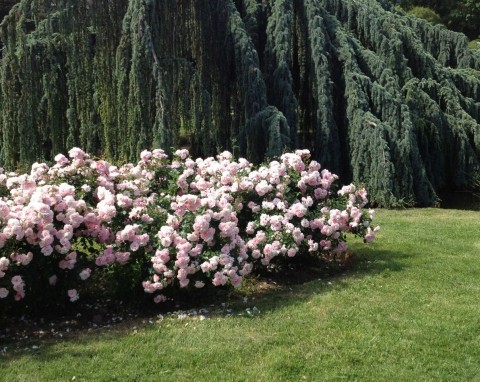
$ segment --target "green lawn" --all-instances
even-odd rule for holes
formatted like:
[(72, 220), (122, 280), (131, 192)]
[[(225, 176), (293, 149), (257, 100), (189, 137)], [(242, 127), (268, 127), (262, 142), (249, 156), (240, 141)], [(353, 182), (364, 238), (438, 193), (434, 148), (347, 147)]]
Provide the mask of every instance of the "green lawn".
[[(167, 318), (158, 323), (142, 325), (136, 330), (129, 326), (71, 336), (67, 339), (47, 342), (35, 342), (40, 348), (33, 351), (8, 351), (0, 356), (0, 381), (292, 381), (354, 380), (369, 381), (480, 381), (480, 213), (437, 209), (412, 209), (399, 211), (378, 210), (376, 222), (383, 227), (375, 244), (367, 246), (355, 240), (350, 241), (351, 247), (357, 255), (357, 262), (346, 274), (335, 278), (310, 281), (300, 285), (283, 286), (251, 296), (248, 302), (233, 298), (232, 315), (208, 313), (206, 321), (195, 317), (183, 319)], [(257, 307), (261, 313), (246, 314), (245, 308)]]

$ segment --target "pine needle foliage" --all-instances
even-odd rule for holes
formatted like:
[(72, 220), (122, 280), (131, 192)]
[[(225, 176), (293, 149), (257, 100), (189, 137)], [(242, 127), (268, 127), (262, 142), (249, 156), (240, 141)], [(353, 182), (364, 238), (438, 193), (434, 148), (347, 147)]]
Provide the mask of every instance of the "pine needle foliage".
[(296, 147), (309, 148), (314, 158), (347, 181), (353, 180), (366, 184), (375, 203), (385, 206), (408, 202), (424, 205), (435, 204), (439, 189), (470, 187), (480, 163), (480, 51), (469, 50), (467, 37), (404, 14), (373, 0), (96, 0), (80, 1), (22, 0), (13, 7), (0, 26), (0, 135), (1, 163), (6, 169), (41, 160), (52, 161), (52, 156), (74, 145), (114, 160), (133, 160), (146, 148), (187, 146), (196, 155), (209, 156), (226, 149), (257, 162)]

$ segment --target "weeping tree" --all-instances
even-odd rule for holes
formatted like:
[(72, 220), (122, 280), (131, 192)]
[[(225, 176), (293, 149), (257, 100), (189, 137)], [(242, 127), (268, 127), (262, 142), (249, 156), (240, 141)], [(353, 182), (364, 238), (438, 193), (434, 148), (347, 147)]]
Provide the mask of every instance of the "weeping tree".
[(436, 202), (438, 190), (470, 187), (480, 162), (480, 54), (468, 49), (468, 40), (465, 36), (397, 12), (387, 2), (344, 0), (93, 0), (80, 1), (22, 0), (12, 7), (0, 26), (0, 154), (2, 166), (9, 168), (39, 160), (52, 161), (52, 156), (77, 145), (94, 154), (116, 160), (134, 160), (142, 150), (155, 147), (169, 148), (187, 145), (194, 155), (209, 156), (226, 149), (257, 162), (294, 148), (310, 148), (313, 157), (347, 181), (364, 182), (376, 204), (390, 205), (406, 201), (428, 206)]

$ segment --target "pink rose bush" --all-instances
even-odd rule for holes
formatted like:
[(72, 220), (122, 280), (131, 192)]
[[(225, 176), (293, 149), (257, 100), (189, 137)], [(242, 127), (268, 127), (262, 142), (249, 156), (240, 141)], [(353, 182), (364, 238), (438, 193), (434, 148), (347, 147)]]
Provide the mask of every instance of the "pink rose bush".
[[(177, 288), (203, 288), (207, 285), (238, 287), (254, 267), (269, 267), (277, 257), (291, 258), (303, 253), (318, 255), (343, 253), (347, 250), (346, 237), (348, 233), (362, 236), (366, 242), (372, 242), (378, 229), (371, 226), (374, 210), (363, 210), (368, 201), (366, 190), (351, 184), (334, 193), (334, 184), (338, 177), (309, 159), (308, 150), (298, 150), (261, 166), (256, 166), (244, 159), (236, 160), (226, 151), (216, 157), (192, 159), (187, 150), (178, 150), (171, 160), (161, 149), (142, 152), (138, 163), (116, 166), (103, 160), (95, 160), (78, 148), (72, 148), (67, 155), (58, 154), (53, 165), (34, 163), (29, 174), (0, 173), (0, 249), (0, 302), (34, 300), (42, 297), (75, 302), (83, 295), (82, 289), (118, 287), (130, 288), (132, 280), (157, 302), (165, 301), (169, 293)], [(103, 274), (118, 282), (113, 287)]]

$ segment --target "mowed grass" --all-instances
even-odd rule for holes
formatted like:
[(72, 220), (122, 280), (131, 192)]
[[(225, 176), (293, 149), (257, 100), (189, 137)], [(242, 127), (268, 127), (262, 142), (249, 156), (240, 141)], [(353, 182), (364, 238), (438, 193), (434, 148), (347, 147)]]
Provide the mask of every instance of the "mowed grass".
[[(309, 281), (299, 285), (285, 285), (261, 292), (254, 290), (246, 303), (240, 298), (233, 298), (232, 315), (207, 314), (208, 319), (169, 317), (158, 323), (144, 325), (135, 330), (127, 325), (121, 328), (76, 334), (67, 339), (50, 342), (34, 342), (41, 347), (34, 351), (8, 352), (0, 357), (0, 381), (328, 381), (480, 381), (480, 213), (437, 209), (412, 209), (399, 211), (378, 210), (376, 220), (382, 227), (376, 243), (367, 246), (357, 240), (350, 240), (350, 246), (357, 257), (354, 266), (344, 274), (335, 277)], [(257, 307), (260, 313), (246, 314), (245, 308)]]

